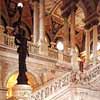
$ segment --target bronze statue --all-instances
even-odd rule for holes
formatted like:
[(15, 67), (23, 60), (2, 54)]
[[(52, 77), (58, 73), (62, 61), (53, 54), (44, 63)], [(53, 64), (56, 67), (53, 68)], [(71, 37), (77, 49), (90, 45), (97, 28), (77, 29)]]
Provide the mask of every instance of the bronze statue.
[(28, 54), (29, 56), (28, 51), (27, 47), (28, 49), (27, 44), (27, 40), (29, 39), (26, 38), (25, 31), (19, 27), (17, 27), (16, 30), (15, 34), (16, 32), (15, 37), (15, 44), (19, 47), (17, 48), (17, 52), (19, 55), (19, 74), (17, 79), (17, 83), (20, 84), (27, 84), (27, 78), (26, 74), (27, 70), (26, 65), (26, 58)]

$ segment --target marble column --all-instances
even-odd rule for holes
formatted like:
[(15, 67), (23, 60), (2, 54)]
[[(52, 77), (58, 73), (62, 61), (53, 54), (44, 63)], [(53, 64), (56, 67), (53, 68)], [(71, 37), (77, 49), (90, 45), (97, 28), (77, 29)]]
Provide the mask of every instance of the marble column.
[(95, 25), (93, 27), (93, 64), (96, 65), (97, 57), (97, 47), (98, 35), (98, 27), (99, 26)]
[(75, 47), (75, 10), (73, 9), (71, 13), (71, 44), (72, 52)]
[(69, 40), (69, 31), (68, 18), (66, 18), (68, 17), (64, 18), (64, 52), (65, 54), (68, 53), (69, 43), (70, 45)]
[(88, 29), (86, 30), (86, 34), (85, 47), (86, 55), (85, 66), (87, 66), (88, 62), (89, 64), (90, 58), (90, 30)]
[(33, 13), (34, 18), (34, 34), (33, 32), (34, 36), (32, 37), (34, 37), (33, 41), (34, 45), (35, 45), (39, 44), (36, 42), (38, 42), (39, 32), (39, 2), (40, 1), (36, 0), (34, 2), (34, 8), (33, 6), (34, 10), (34, 13), (33, 11), (34, 14)]
[(43, 55), (48, 55), (48, 44), (45, 39), (46, 35), (45, 37), (45, 0), (40, 0), (40, 14), (39, 18), (40, 22), (40, 28), (39, 26), (40, 30), (40, 33), (39, 36), (40, 34), (39, 39), (39, 53)]
[(40, 21), (40, 34), (39, 41), (41, 45), (42, 41), (44, 44), (45, 38), (45, 0), (40, 0), (40, 19), (39, 17)]
[(75, 9), (73, 9), (71, 13), (71, 34), (70, 32), (71, 36), (71, 60), (72, 70), (77, 72), (78, 71), (79, 71), (78, 56), (78, 53), (75, 49)]

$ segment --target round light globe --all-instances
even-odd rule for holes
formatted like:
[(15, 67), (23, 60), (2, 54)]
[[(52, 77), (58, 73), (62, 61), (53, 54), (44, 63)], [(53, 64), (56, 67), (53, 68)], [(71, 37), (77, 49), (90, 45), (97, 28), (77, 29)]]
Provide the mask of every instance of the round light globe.
[(62, 41), (58, 41), (57, 44), (57, 46), (56, 46), (59, 51), (60, 51), (64, 50), (64, 46)]
[(17, 4), (17, 6), (23, 8), (23, 4), (21, 2)]

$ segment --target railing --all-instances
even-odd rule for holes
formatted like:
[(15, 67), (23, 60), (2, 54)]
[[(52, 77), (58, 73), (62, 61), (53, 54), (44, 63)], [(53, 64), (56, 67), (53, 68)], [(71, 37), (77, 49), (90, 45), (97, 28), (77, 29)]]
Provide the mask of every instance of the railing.
[[(1, 24), (0, 26), (0, 44), (2, 44), (14, 49), (16, 49), (16, 46), (14, 42), (14, 36), (9, 35), (9, 32), (10, 32), (11, 33), (13, 29), (14, 28), (12, 28), (8, 26), (7, 30), (8, 28), (8, 32), (9, 31), (6, 35), (4, 32), (4, 30), (5, 30), (3, 26)], [(71, 61), (70, 60), (70, 56), (66, 55), (64, 55), (63, 51), (61, 56), (60, 58), (59, 53), (56, 49), (48, 48), (48, 52), (47, 50), (48, 54), (48, 57), (55, 59), (57, 59), (67, 62)], [(41, 54), (41, 50), (39, 53), (39, 46), (37, 46), (33, 45), (33, 43), (28, 41), (28, 45), (29, 53), (34, 54)]]
[[(17, 48), (14, 42), (14, 38), (16, 37), (12, 36), (8, 35), (9, 34), (0, 33), (1, 36), (0, 39), (2, 38), (2, 40), (0, 40), (0, 44), (1, 42), (4, 46), (5, 45), (10, 48), (16, 49)], [(61, 55), (64, 57), (60, 57), (59, 56), (58, 57), (59, 53), (56, 49), (48, 48), (48, 57), (55, 59), (60, 59), (61, 61), (61, 58), (63, 58), (62, 61), (69, 62), (70, 62), (70, 56), (65, 55), (64, 56), (63, 51)], [(28, 47), (29, 53), (34, 54), (39, 54), (39, 46), (34, 45), (32, 42), (28, 41)]]
[[(48, 99), (51, 95), (55, 96), (58, 91), (60, 91), (65, 87), (71, 86), (69, 85), (72, 83), (71, 79), (72, 80), (73, 77), (71, 76), (73, 76), (70, 71), (69, 73), (67, 73), (57, 79), (53, 80), (52, 82), (48, 82), (45, 86), (41, 86), (43, 87), (41, 88), (32, 94), (31, 99), (32, 100), (50, 100)], [(94, 66), (88, 70), (86, 72), (85, 77), (83, 77), (83, 81), (86, 83), (90, 83), (97, 79), (99, 76), (100, 78), (100, 63), (98, 64), (95, 66)], [(82, 73), (83, 74), (84, 76), (84, 73)], [(74, 82), (75, 82), (74, 80), (73, 83)]]
[(32, 42), (28, 41), (28, 47), (29, 53), (34, 54), (39, 54), (39, 47), (34, 45), (33, 44)]
[(86, 77), (84, 79), (85, 82), (89, 82), (89, 83), (94, 81), (96, 78), (100, 77), (100, 63), (94, 66), (92, 65), (91, 67), (93, 68), (91, 68), (87, 71), (86, 72), (86, 76), (85, 74)]
[(2, 34), (4, 35), (4, 44), (8, 46), (8, 47), (15, 48), (16, 48), (16, 46), (14, 42), (14, 36), (10, 36), (6, 34)]
[(70, 83), (71, 76), (70, 72), (68, 73), (67, 73), (61, 77), (57, 79), (53, 80), (49, 82), (44, 86), (43, 86), (38, 90), (34, 92), (31, 96), (31, 100), (45, 100), (46, 99), (55, 93), (61, 90), (65, 87), (68, 87)]
[[(3, 40), (4, 45), (5, 45), (10, 48), (16, 49), (17, 48), (14, 42), (15, 38), (16, 37), (12, 36), (6, 34), (2, 34), (4, 39), (3, 38), (4, 42)], [(39, 52), (38, 53), (39, 49), (37, 46), (33, 45), (33, 43), (29, 41), (28, 42), (28, 47), (29, 53), (36, 54), (40, 53)]]
[(65, 55), (63, 55), (63, 60), (66, 62), (71, 62), (71, 56)]

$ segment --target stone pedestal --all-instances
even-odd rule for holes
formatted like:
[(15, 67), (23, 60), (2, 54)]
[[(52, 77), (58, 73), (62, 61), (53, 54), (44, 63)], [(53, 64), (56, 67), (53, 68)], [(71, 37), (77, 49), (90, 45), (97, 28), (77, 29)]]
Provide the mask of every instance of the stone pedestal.
[(28, 85), (15, 85), (13, 89), (13, 97), (14, 97), (18, 100), (30, 100), (32, 92), (32, 88)]
[(0, 100), (6, 100), (7, 89), (0, 88)]

